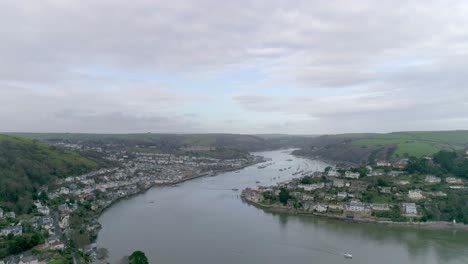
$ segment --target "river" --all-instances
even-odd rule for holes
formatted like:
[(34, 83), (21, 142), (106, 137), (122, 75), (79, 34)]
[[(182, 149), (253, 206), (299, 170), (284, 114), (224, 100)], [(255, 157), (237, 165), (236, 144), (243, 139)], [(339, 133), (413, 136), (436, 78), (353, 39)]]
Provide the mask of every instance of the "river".
[[(269, 185), (292, 178), (291, 174), (299, 168), (309, 170), (322, 170), (328, 165), (323, 162), (291, 156), (287, 150), (255, 153), (273, 159), (274, 164), (264, 169), (259, 169), (255, 166), (245, 168), (238, 172), (228, 172), (212, 177), (200, 178), (182, 183), (175, 187), (158, 187), (150, 189), (145, 193), (119, 202), (104, 212), (99, 220), (103, 227), (98, 236), (98, 246), (109, 249), (109, 263), (118, 263), (122, 257), (137, 249), (145, 252), (151, 263), (168, 264), (202, 263), (207, 264), (267, 263), (278, 264), (320, 263), (325, 264), (338, 263), (383, 264), (387, 263), (410, 264), (419, 263), (423, 264), (440, 263), (448, 264), (468, 263), (468, 232), (449, 230), (427, 230), (412, 228), (383, 226), (375, 224), (347, 223), (342, 221), (304, 216), (271, 213), (258, 209), (243, 202), (239, 197), (241, 189), (258, 185), (257, 180), (262, 185)], [(353, 254), (353, 259), (345, 259), (341, 253), (348, 252)], [(278, 170), (289, 166), (290, 170)]]

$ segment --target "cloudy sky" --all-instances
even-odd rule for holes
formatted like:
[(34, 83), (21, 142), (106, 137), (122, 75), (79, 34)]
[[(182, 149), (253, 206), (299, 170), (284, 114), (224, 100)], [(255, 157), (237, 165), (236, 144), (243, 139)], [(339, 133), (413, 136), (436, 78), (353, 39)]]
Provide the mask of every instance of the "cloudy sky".
[(171, 132), (280, 133), (305, 134), (418, 130), (468, 129), (468, 1), (345, 0), (341, 1), (284, 1), (154, 0), (119, 1), (115, 0), (54, 0), (32, 1), (2, 0), (0, 6), (0, 131), (125, 133), (130, 132)]

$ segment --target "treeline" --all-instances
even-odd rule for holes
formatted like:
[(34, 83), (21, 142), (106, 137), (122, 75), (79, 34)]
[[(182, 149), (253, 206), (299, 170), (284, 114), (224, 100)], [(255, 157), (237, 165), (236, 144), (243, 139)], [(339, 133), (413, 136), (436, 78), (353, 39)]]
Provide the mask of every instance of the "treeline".
[(410, 173), (428, 174), (441, 175), (452, 174), (452, 175), (468, 179), (468, 160), (465, 156), (464, 153), (452, 151), (444, 151), (440, 151), (433, 156), (432, 160), (424, 157), (420, 158), (416, 158), (412, 157), (409, 160), (405, 170)]
[(9, 255), (15, 255), (30, 249), (37, 245), (44, 243), (45, 239), (41, 233), (35, 232), (37, 233), (30, 233), (17, 236), (9, 235), (4, 239), (0, 240), (0, 259), (5, 257)]
[(19, 214), (31, 212), (33, 206), (32, 201), (41, 186), (49, 183), (57, 178), (61, 178), (73, 175), (78, 175), (89, 171), (98, 167), (98, 162), (82, 156), (78, 153), (54, 147), (28, 139), (0, 135), (0, 206), (5, 209), (14, 211)]

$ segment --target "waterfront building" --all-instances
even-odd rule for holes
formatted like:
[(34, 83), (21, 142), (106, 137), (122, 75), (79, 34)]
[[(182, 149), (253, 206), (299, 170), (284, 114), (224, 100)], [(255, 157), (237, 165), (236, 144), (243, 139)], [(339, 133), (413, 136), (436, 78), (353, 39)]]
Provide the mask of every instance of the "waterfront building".
[(403, 203), (402, 206), (404, 210), (405, 214), (410, 215), (417, 215), (417, 211), (416, 204), (414, 203)]

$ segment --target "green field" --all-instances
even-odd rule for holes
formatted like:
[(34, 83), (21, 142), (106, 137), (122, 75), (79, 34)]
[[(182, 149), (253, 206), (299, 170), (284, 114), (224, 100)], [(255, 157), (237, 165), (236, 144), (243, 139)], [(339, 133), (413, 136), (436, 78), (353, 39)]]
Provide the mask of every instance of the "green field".
[(360, 146), (384, 146), (393, 145), (397, 147), (393, 155), (396, 156), (404, 156), (406, 155), (419, 157), (427, 155), (431, 155), (443, 149), (450, 149), (454, 150), (459, 149), (464, 149), (468, 144), (468, 131), (433, 131), (425, 132), (423, 131), (419, 132), (399, 132), (373, 135), (367, 138), (360, 139), (352, 141), (352, 144)]

